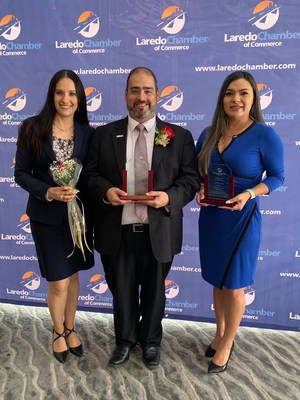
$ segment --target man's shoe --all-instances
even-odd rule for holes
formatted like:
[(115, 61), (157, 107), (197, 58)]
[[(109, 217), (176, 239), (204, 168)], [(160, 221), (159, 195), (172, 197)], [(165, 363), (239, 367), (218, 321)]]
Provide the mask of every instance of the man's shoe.
[(131, 347), (129, 346), (121, 345), (117, 345), (113, 351), (109, 360), (109, 365), (112, 366), (119, 366), (123, 364), (129, 359), (129, 355)]
[(160, 347), (156, 346), (157, 347), (145, 347), (143, 350), (143, 354), (142, 358), (144, 363), (149, 369), (153, 369), (158, 367), (160, 360)]

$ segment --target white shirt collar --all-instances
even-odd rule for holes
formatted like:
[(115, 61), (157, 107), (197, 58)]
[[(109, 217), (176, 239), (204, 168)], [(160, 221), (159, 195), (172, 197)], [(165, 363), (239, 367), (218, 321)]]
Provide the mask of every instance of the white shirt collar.
[[(152, 129), (154, 129), (156, 122), (156, 115), (153, 116), (153, 117), (143, 123), (143, 124), (149, 133)], [(133, 119), (132, 117), (128, 116), (128, 127), (131, 132), (134, 130), (139, 123), (139, 122)]]

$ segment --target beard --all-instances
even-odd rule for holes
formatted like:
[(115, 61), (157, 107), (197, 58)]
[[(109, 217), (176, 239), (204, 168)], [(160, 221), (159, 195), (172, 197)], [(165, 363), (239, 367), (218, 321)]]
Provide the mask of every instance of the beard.
[[(128, 112), (131, 118), (132, 117), (133, 119), (142, 120), (143, 120), (151, 118), (154, 114), (154, 108), (149, 101), (145, 102), (141, 102), (137, 101), (138, 102), (134, 102), (133, 106), (129, 106), (127, 105)], [(136, 106), (141, 103), (145, 103), (148, 105), (148, 109), (146, 110), (138, 110), (136, 107)]]

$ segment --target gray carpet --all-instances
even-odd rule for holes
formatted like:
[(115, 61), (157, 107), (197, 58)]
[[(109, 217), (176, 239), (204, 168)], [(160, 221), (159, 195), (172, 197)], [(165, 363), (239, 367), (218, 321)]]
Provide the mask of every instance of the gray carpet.
[(157, 370), (151, 371), (144, 366), (141, 360), (141, 349), (137, 347), (133, 349), (129, 360), (123, 367), (117, 368), (107, 367), (108, 359), (114, 344), (112, 315), (87, 312), (78, 312), (76, 328), (84, 345), (85, 353), (81, 359), (69, 354), (66, 364), (62, 365), (53, 358), (51, 347), (51, 322), (47, 308), (18, 306), (0, 303), (0, 400), (7, 400), (124, 400), (195, 400), (200, 399), (233, 400), (263, 399), (274, 400), (300, 400), (300, 333), (240, 327), (235, 342), (235, 348), (226, 372), (216, 375), (207, 374), (208, 361), (203, 355), (206, 347), (213, 337), (214, 328), (213, 324), (171, 320), (164, 320), (164, 334), (161, 349), (161, 363)]

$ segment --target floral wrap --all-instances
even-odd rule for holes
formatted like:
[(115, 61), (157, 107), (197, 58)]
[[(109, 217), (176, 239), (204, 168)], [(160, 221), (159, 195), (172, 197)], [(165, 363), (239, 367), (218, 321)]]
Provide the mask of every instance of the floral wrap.
[[(92, 252), (87, 244), (85, 232), (86, 232), (86, 228), (84, 210), (83, 204), (77, 195), (72, 201), (67, 203), (68, 215), (68, 220), (73, 243), (73, 251), (67, 256), (70, 257), (73, 255), (76, 245), (81, 250), (84, 260), (86, 261), (84, 246), (85, 245), (88, 251)], [(49, 171), (54, 181), (60, 186), (72, 186), (77, 194), (79, 192), (76, 187), (82, 168), (82, 163), (78, 160), (73, 158), (63, 161), (64, 162), (55, 161), (49, 166)]]

